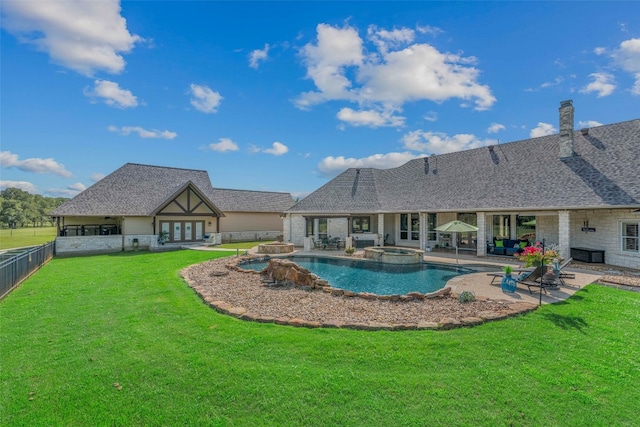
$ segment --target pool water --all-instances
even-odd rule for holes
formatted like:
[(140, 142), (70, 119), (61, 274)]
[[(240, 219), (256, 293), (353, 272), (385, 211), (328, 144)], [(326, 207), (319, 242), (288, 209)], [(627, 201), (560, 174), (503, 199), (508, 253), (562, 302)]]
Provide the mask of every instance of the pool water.
[[(289, 257), (288, 259), (307, 269), (321, 278), (327, 280), (332, 287), (355, 292), (367, 292), (379, 295), (402, 295), (412, 292), (428, 293), (436, 291), (444, 287), (447, 281), (459, 275), (475, 272), (467, 268), (428, 263), (405, 265), (387, 264), (357, 260), (309, 257)], [(268, 261), (257, 261), (240, 264), (240, 268), (260, 271), (268, 265)]]

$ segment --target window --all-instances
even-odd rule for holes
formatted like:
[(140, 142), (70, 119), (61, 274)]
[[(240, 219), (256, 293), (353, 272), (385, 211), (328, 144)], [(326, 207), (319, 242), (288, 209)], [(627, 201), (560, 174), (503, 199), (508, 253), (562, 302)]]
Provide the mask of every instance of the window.
[(314, 219), (312, 218), (306, 218), (306, 237), (313, 236), (314, 236)]
[(411, 240), (414, 240), (419, 241), (420, 239), (419, 235), (420, 223), (419, 218), (419, 214), (415, 213), (412, 213), (411, 216)]
[(400, 214), (400, 239), (403, 240), (419, 240), (419, 231), (420, 227), (419, 214), (417, 213), (410, 214)]
[(629, 252), (640, 253), (640, 238), (639, 231), (640, 223), (636, 222), (622, 222), (622, 250), (625, 252)]
[(370, 232), (370, 218), (368, 217), (353, 217), (352, 222), (352, 232), (355, 233), (366, 233)]
[(328, 226), (327, 227), (328, 222), (327, 218), (320, 218), (318, 221), (318, 237), (322, 239), (323, 238), (327, 238), (328, 236), (327, 232)]
[(510, 215), (493, 215), (493, 234), (494, 238), (499, 239), (510, 239)]
[(433, 241), (437, 240), (437, 231), (435, 230), (437, 222), (437, 215), (433, 213), (429, 213), (427, 217), (427, 226), (428, 232), (427, 239)]
[(522, 216), (518, 215), (516, 218), (516, 234), (518, 239), (521, 240), (535, 241), (536, 237), (536, 216)]

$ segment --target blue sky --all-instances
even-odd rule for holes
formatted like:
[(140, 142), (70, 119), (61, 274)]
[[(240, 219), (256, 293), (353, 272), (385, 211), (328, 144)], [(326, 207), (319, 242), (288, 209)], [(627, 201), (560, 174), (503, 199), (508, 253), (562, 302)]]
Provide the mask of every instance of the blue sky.
[(2, 0), (0, 124), (1, 188), (12, 186), (43, 195), (70, 197), (128, 162), (207, 170), (215, 187), (291, 192), (295, 197), (305, 196), (348, 167), (394, 167), (414, 158), (557, 133), (559, 102), (573, 99), (577, 129), (640, 118), (640, 2), (373, 2), (53, 1)]

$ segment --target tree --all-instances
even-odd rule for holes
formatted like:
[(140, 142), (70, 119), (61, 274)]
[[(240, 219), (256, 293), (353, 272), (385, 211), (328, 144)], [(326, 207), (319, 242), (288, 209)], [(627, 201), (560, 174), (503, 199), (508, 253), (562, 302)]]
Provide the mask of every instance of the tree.
[(28, 223), (34, 226), (43, 226), (52, 224), (52, 220), (49, 213), (68, 199), (64, 198), (57, 198), (45, 197), (41, 195), (33, 195), (17, 188), (8, 188), (0, 192), (0, 225), (7, 227), (21, 227)]

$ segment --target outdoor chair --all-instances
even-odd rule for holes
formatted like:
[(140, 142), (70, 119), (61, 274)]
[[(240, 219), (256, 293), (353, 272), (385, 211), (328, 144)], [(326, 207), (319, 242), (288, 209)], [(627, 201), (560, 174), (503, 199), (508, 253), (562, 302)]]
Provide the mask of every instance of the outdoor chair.
[(312, 240), (314, 244), (314, 249), (324, 249), (325, 246), (322, 240), (318, 241), (317, 242), (315, 238), (312, 238)]
[(559, 282), (563, 285), (567, 285), (566, 284), (563, 279), (575, 279), (575, 274), (573, 273), (563, 272), (564, 269), (572, 262), (572, 258), (571, 257), (565, 261), (561, 264), (558, 267), (559, 272), (558, 277)]
[(529, 275), (521, 279), (516, 277), (516, 282), (524, 285), (528, 287), (529, 292), (532, 293), (532, 288), (540, 288), (545, 294), (547, 293), (546, 288), (550, 288), (557, 285), (553, 282), (545, 282), (543, 276), (546, 266), (542, 266), (534, 269)]

